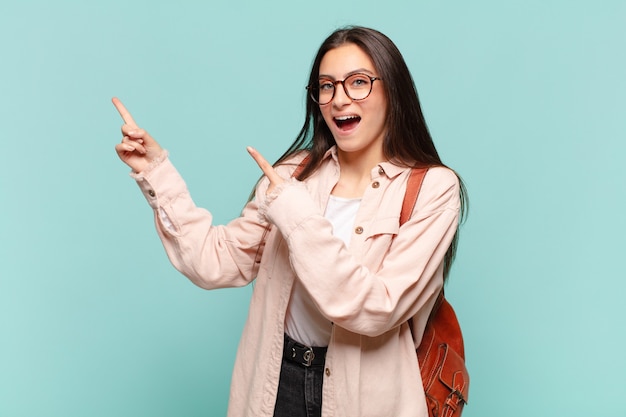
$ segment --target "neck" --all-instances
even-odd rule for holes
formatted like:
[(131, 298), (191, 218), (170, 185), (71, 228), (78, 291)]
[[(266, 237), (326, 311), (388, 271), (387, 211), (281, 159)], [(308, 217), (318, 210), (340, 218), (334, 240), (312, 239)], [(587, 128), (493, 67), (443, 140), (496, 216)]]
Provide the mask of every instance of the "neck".
[(362, 153), (348, 153), (338, 150), (337, 154), (340, 166), (340, 177), (332, 192), (333, 195), (348, 198), (360, 198), (371, 181), (371, 170), (377, 165), (385, 160), (382, 154)]
[(365, 177), (369, 180), (371, 169), (380, 163), (385, 161), (382, 149), (378, 150), (364, 150), (360, 152), (344, 152), (337, 148), (337, 156), (341, 169), (342, 175), (345, 174), (350, 177)]

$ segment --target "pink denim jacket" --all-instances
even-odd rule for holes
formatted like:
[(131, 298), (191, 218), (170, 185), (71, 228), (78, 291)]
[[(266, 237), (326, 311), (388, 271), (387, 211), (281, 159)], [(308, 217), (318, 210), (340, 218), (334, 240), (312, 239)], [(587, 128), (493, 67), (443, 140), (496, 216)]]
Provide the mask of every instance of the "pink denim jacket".
[[(371, 170), (371, 184), (364, 193), (349, 247), (333, 235), (330, 224), (323, 215), (330, 194), (339, 177), (339, 167), (334, 147), (327, 154), (320, 168), (304, 182), (289, 180), (270, 196), (266, 196), (267, 178), (258, 185), (255, 200), (247, 204), (240, 216), (226, 225), (213, 225), (211, 213), (195, 206), (183, 180), (167, 158), (134, 177), (155, 213), (157, 230), (172, 264), (198, 286), (207, 289), (244, 286), (255, 280), (248, 318), (239, 345), (232, 378), (228, 417), (272, 417), (281, 365), (285, 314), (294, 280), (299, 279), (323, 314), (334, 324), (326, 359), (323, 389), (323, 417), (350, 417), (427, 417), (427, 412), (415, 349), (419, 343), (428, 315), (443, 284), (443, 258), (457, 228), (460, 202), (458, 179), (451, 170), (441, 167), (431, 168), (425, 177), (415, 210), (409, 221), (400, 228), (399, 214), (410, 169), (383, 162)], [(288, 179), (303, 155), (276, 169), (284, 178)], [(412, 335), (407, 322), (412, 317), (417, 335)]]

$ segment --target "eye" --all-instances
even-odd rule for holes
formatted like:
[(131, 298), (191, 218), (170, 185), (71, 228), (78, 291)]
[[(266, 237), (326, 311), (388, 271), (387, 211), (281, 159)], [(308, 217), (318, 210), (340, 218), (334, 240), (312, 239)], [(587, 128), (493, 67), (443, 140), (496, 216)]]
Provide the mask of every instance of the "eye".
[(363, 74), (356, 74), (349, 77), (349, 85), (354, 88), (368, 88), (371, 83), (371, 81), (369, 77)]
[(320, 80), (319, 83), (319, 87), (318, 87), (320, 91), (332, 91), (334, 88), (334, 84), (329, 80)]

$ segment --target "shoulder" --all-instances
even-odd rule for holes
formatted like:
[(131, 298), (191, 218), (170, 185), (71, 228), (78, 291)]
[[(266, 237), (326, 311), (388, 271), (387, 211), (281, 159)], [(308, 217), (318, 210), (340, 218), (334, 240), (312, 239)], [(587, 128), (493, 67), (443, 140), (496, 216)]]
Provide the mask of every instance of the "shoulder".
[(459, 187), (459, 180), (457, 175), (454, 171), (449, 168), (440, 166), (429, 168), (424, 179), (423, 186), (440, 188), (443, 187)]
[(458, 210), (460, 206), (460, 182), (456, 172), (446, 167), (439, 166), (429, 168), (424, 178), (417, 202), (416, 209), (429, 210), (434, 210), (449, 209)]

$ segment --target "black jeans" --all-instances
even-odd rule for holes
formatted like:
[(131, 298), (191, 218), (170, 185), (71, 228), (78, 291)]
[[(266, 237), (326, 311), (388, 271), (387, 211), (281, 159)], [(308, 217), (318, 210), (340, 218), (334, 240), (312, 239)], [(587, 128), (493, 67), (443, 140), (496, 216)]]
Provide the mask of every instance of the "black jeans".
[(274, 417), (320, 417), (322, 404), (322, 387), (323, 381), (324, 365), (307, 366), (293, 362), (288, 359), (283, 358), (281, 368), (279, 386), (274, 413)]

